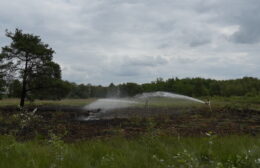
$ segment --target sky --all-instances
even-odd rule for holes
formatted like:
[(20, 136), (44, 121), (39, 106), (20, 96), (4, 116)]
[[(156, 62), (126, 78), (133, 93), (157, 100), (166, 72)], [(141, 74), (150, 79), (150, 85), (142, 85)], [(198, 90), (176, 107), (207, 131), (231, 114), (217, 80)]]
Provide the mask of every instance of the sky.
[(159, 76), (165, 79), (175, 77), (183, 78), (188, 77), (198, 77), (220, 79), (240, 78), (245, 76), (260, 77), (260, 0), (254, 0), (8, 0), (0, 0), (0, 47), (10, 44), (10, 40), (5, 35), (5, 29), (14, 32), (16, 28), (22, 29), (24, 33), (31, 33), (40, 36), (44, 43), (48, 44), (55, 50), (54, 61), (61, 66), (63, 79), (73, 82), (107, 85), (112, 82), (116, 84), (127, 82), (145, 83), (156, 80)]

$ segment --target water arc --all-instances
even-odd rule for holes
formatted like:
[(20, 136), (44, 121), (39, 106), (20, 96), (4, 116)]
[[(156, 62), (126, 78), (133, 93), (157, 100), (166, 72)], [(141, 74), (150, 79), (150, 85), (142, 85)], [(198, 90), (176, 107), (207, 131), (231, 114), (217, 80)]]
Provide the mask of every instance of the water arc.
[(179, 94), (172, 93), (168, 92), (158, 91), (156, 92), (146, 92), (135, 96), (135, 98), (140, 99), (148, 99), (154, 97), (161, 97), (172, 98), (181, 99), (188, 100), (196, 102), (205, 104), (206, 102), (203, 101), (195, 98)]

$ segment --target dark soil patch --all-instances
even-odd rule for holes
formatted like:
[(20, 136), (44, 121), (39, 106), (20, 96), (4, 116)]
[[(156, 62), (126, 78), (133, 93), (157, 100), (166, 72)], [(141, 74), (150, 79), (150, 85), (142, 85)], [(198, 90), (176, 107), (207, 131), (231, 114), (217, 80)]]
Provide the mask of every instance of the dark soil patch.
[[(245, 134), (256, 135), (260, 134), (260, 111), (248, 109), (232, 109), (227, 107), (214, 109), (212, 113), (210, 112), (208, 108), (179, 109), (175, 108), (152, 108), (148, 109), (136, 108), (132, 108), (121, 110), (116, 110), (109, 113), (103, 113), (99, 111), (90, 112), (85, 110), (80, 107), (66, 106), (40, 106), (35, 114), (42, 117), (41, 118), (28, 124), (26, 127), (21, 128), (18, 122), (12, 118), (14, 114), (19, 114), (19, 109), (9, 106), (9, 107), (0, 107), (0, 134), (14, 134), (20, 139), (30, 139), (39, 136), (47, 137), (50, 131), (51, 131), (63, 137), (67, 141), (73, 141), (99, 137), (105, 137), (117, 135), (123, 136), (132, 137), (144, 134), (158, 134), (169, 135), (192, 136), (205, 136), (205, 132), (212, 132), (219, 135), (238, 134)], [(97, 113), (102, 120), (77, 120), (81, 117), (88, 117), (92, 113)], [(35, 107), (28, 107), (28, 111), (32, 111)]]

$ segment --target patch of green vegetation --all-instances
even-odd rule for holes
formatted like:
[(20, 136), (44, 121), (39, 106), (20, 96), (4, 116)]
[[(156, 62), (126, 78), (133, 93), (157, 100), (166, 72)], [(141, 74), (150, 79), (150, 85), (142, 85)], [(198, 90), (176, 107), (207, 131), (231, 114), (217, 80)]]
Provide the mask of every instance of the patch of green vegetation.
[[(59, 105), (76, 106), (83, 106), (92, 102), (97, 99), (92, 98), (90, 99), (71, 99), (53, 100), (36, 100), (32, 102), (26, 102), (26, 105)], [(19, 104), (19, 99), (4, 99), (0, 100), (0, 106), (18, 106)]]
[[(260, 96), (242, 96), (226, 97), (222, 97), (214, 96), (216, 97), (211, 97), (209, 98), (213, 107), (219, 107), (230, 106), (240, 108), (250, 108), (260, 110)], [(165, 98), (152, 98), (148, 100), (148, 105), (152, 107), (200, 107), (205, 105), (203, 104), (186, 100), (179, 99)], [(51, 100), (36, 100), (33, 102), (26, 102), (27, 105), (64, 105), (79, 106), (83, 106), (92, 102), (96, 100), (95, 98), (91, 98), (89, 99), (73, 99)], [(4, 99), (0, 100), (0, 106), (7, 106), (11, 105), (15, 106), (19, 105), (19, 99)], [(137, 105), (139, 107), (145, 106), (145, 101)], [(200, 99), (206, 101), (207, 99), (208, 98), (202, 97), (198, 99)]]
[(229, 106), (233, 108), (237, 108), (250, 109), (260, 110), (260, 96), (239, 96), (225, 97), (220, 97), (218, 96), (210, 98), (212, 106)]
[(175, 106), (197, 106), (201, 105), (201, 103), (195, 102), (189, 100), (173, 98), (157, 97), (155, 98), (150, 98), (148, 102), (149, 105), (161, 107), (162, 106), (170, 106), (168, 107)]
[(11, 98), (7, 98), (9, 99), (1, 99), (0, 102), (0, 106), (8, 106), (12, 105), (13, 107), (13, 105), (18, 106), (19, 104), (19, 99)]
[(121, 137), (114, 137), (107, 139), (95, 139), (69, 144), (65, 143), (53, 134), (48, 141), (44, 140), (37, 140), (26, 142), (16, 142), (12, 136), (0, 136), (0, 167), (10, 167), (15, 168), (26, 167), (30, 168), (51, 167), (78, 168), (76, 167), (117, 168), (147, 168), (174, 167), (210, 167), (227, 168), (232, 167), (243, 168), (247, 167), (256, 168), (260, 166), (260, 139), (256, 137), (242, 136), (236, 136), (218, 137), (208, 134), (208, 137), (188, 137), (184, 138), (180, 137), (162, 136), (144, 136), (132, 139), (128, 139)]

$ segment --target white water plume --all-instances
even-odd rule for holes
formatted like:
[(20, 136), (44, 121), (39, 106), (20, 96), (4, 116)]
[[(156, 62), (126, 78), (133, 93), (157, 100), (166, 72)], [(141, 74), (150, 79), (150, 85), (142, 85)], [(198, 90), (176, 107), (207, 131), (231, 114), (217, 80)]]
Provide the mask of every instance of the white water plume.
[(124, 98), (126, 99), (113, 98), (115, 99), (107, 98), (99, 99), (90, 104), (85, 106), (84, 109), (91, 110), (96, 110), (98, 109), (104, 111), (116, 109), (129, 107), (135, 105), (139, 104), (142, 102), (140, 100), (144, 99), (148, 100), (149, 98), (156, 97), (163, 97), (177, 99), (181, 99), (188, 100), (196, 102), (205, 104), (205, 102), (201, 100), (187, 96), (173, 93), (160, 91), (156, 91), (158, 92), (141, 93), (143, 94), (137, 95), (133, 98), (129, 99)]
[(133, 105), (138, 104), (138, 102), (132, 100), (122, 99), (110, 99), (106, 98), (108, 99), (99, 99), (90, 104), (85, 106), (84, 108), (88, 110), (95, 110), (99, 109), (104, 111), (109, 110), (117, 109), (120, 108), (124, 108), (129, 107)]
[(158, 92), (153, 92), (145, 93), (135, 96), (135, 98), (142, 99), (148, 99), (154, 97), (163, 97), (172, 98), (181, 99), (188, 100), (196, 102), (205, 104), (205, 102), (201, 100), (187, 96), (173, 93), (160, 91), (156, 91)]
[(84, 109), (89, 110), (89, 116), (85, 118), (82, 118), (82, 120), (97, 120), (101, 119), (103, 114), (104, 115), (109, 116), (111, 111), (118, 109), (121, 109), (130, 107), (137, 106), (144, 103), (144, 99), (145, 101), (145, 107), (147, 107), (149, 99), (155, 97), (164, 97), (168, 98), (177, 99), (189, 100), (191, 101), (205, 104), (206, 102), (203, 101), (198, 99), (183, 95), (166, 92), (159, 91), (157, 92), (144, 93), (131, 98), (120, 98), (122, 99), (116, 98), (112, 98), (114, 99), (108, 98), (98, 99), (92, 103), (85, 106)]

